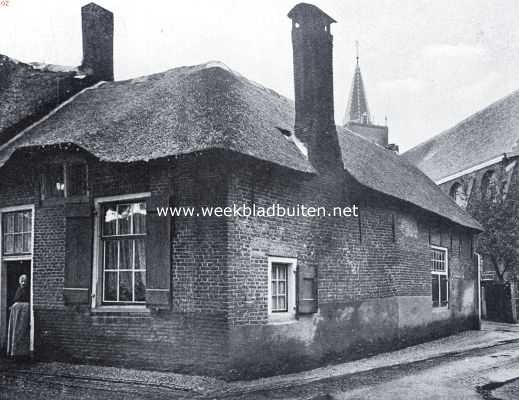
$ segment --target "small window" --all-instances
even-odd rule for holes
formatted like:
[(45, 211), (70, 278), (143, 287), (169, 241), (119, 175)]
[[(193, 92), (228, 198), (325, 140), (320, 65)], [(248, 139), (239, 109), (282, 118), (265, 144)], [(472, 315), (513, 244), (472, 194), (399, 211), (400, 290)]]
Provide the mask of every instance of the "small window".
[(44, 171), (42, 177), (42, 199), (55, 198), (63, 198), (65, 195), (65, 185), (64, 168), (63, 164), (50, 164), (44, 167)]
[(448, 258), (447, 249), (435, 246), (431, 246), (431, 261), (432, 295), (432, 302), (433, 308), (448, 308)]
[(464, 190), (462, 185), (460, 183), (456, 182), (451, 187), (449, 192), (450, 196), (460, 207), (465, 208), (467, 205), (467, 197)]
[(77, 162), (75, 163), (55, 163), (44, 166), (44, 170), (41, 179), (41, 195), (42, 199), (60, 198), (87, 195), (87, 166), (85, 163)]
[(101, 273), (103, 282), (102, 290), (103, 294), (102, 299), (103, 304), (118, 305), (132, 305), (145, 303), (146, 277), (146, 203), (142, 201), (127, 202), (105, 204), (102, 208), (101, 233), (102, 269)]
[(29, 209), (24, 211), (8, 212), (2, 214), (2, 236), (3, 240), (2, 245), (2, 251), (4, 256), (30, 254), (32, 251), (31, 247), (32, 235), (32, 213)]
[(268, 310), (270, 320), (276, 320), (289, 319), (295, 316), (296, 295), (295, 291), (296, 287), (295, 283), (296, 259), (276, 257), (269, 257), (268, 264), (269, 289)]

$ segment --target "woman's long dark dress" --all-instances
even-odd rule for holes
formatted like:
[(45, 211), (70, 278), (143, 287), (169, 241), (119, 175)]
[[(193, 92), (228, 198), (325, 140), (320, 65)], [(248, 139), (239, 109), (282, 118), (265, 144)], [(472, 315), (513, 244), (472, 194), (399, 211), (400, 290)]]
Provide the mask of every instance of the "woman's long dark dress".
[(15, 293), (14, 304), (11, 306), (8, 331), (8, 339), (7, 350), (8, 356), (14, 357), (27, 356), (30, 354), (30, 317), (29, 294), (29, 289), (26, 287), (19, 287)]

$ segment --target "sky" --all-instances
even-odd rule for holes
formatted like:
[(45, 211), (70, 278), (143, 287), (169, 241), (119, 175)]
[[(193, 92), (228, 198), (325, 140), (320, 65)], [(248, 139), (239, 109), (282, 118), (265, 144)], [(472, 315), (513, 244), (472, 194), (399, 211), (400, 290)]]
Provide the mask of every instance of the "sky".
[[(519, 88), (519, 0), (309, 0), (338, 21), (331, 27), (334, 38), (334, 85), (336, 122), (342, 124), (355, 66), (355, 41), (359, 41), (361, 66), (370, 110), (376, 123), (383, 124), (387, 115), (389, 130), (389, 140), (405, 150), (443, 131), (475, 112)], [(139, 1), (117, 0), (95, 0), (99, 4), (115, 13), (115, 79), (121, 80), (162, 71), (179, 66), (198, 64), (217, 59), (242, 75), (293, 99), (293, 75), (291, 39), (291, 23), (286, 14), (297, 2), (285, 0), (155, 0)], [(8, 0), (8, 4), (0, 7), (0, 53), (25, 62), (41, 62), (66, 65), (80, 65), (82, 56), (80, 7), (90, 1), (80, 0)]]

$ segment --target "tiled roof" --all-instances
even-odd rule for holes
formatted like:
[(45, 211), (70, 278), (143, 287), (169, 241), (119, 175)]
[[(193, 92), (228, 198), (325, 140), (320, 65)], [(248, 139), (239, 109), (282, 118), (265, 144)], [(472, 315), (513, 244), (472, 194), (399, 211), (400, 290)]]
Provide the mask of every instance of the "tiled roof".
[(506, 153), (516, 153), (518, 149), (519, 131), (519, 91), (516, 91), (467, 118), (451, 128), (443, 132), (407, 151), (402, 156), (419, 168), (435, 181), (439, 180), (500, 156)]
[[(165, 72), (126, 81), (102, 83), (93, 88), (84, 90), (14, 141), (0, 148), (0, 166), (6, 162), (17, 148), (72, 143), (86, 150), (102, 160), (116, 162), (129, 162), (153, 159), (215, 148), (227, 149), (300, 171), (314, 173), (314, 169), (291, 135), (285, 135), (282, 131), (293, 131), (294, 117), (294, 103), (271, 90), (252, 82), (221, 64), (210, 63), (202, 65), (176, 68)], [(363, 185), (405, 201), (449, 219), (456, 223), (479, 230), (480, 225), (462, 210), (419, 170), (396, 155), (342, 128), (338, 128), (345, 169)]]

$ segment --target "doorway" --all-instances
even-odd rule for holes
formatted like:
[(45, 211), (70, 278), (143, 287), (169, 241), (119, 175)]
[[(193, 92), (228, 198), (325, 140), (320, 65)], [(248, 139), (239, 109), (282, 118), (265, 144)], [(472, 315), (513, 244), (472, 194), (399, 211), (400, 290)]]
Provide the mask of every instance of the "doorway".
[(2, 307), (1, 313), (2, 317), (2, 325), (1, 323), (2, 330), (1, 335), (2, 341), (2, 353), (5, 354), (7, 343), (7, 336), (9, 316), (9, 308), (12, 306), (16, 291), (19, 286), (19, 277), (24, 274), (27, 276), (27, 287), (31, 287), (30, 277), (31, 279), (31, 260), (16, 260), (14, 261), (4, 261), (3, 266), (4, 275), (3, 280), (5, 283), (4, 290), (5, 296), (0, 303)]

